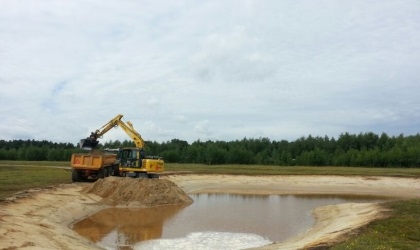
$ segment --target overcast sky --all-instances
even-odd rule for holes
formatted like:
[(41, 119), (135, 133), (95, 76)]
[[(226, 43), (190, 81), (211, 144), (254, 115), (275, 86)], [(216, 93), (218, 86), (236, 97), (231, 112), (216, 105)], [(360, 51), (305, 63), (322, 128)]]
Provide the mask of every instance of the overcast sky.
[[(410, 135), (420, 133), (420, 0), (341, 1), (297, 0), (231, 0), (195, 1), (85, 0), (60, 1), (56, 0), (0, 0), (0, 140), (29, 139), (76, 143), (121, 113), (126, 121), (131, 121), (145, 140), (161, 142), (176, 138), (189, 141), (221, 140), (226, 141), (265, 137), (272, 139), (293, 141), (304, 135), (337, 137), (344, 132), (359, 134), (367, 132)], [(112, 129), (101, 141), (130, 139), (119, 129)]]

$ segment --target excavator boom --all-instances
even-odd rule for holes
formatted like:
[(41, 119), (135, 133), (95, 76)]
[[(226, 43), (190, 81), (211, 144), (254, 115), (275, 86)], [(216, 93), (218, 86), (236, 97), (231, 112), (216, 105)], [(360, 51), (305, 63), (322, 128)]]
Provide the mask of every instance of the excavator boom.
[(136, 148), (143, 149), (145, 143), (141, 136), (134, 128), (131, 122), (127, 121), (127, 124), (121, 120), (124, 115), (119, 114), (99, 129), (94, 132), (92, 132), (90, 136), (84, 139), (80, 140), (79, 145), (80, 148), (88, 149), (92, 149), (96, 147), (99, 143), (98, 138), (102, 137), (106, 133), (112, 128), (118, 126), (125, 131), (130, 138), (135, 142)]

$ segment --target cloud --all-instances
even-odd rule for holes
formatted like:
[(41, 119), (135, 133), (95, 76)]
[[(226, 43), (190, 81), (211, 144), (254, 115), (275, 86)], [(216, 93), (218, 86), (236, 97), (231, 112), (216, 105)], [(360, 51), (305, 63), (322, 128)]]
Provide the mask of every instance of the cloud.
[(210, 122), (207, 120), (202, 120), (204, 121), (200, 121), (194, 126), (194, 130), (197, 134), (202, 135), (205, 137), (207, 137), (212, 134), (210, 127)]
[[(343, 132), (381, 132), (410, 134), (417, 133), (420, 124), (419, 75), (417, 67), (420, 57), (419, 6), (416, 1), (313, 1), (307, 2), (285, 1), (233, 1), (225, 2), (203, 1), (95, 1), (20, 1), (4, 0), (0, 12), (0, 113), (0, 139), (43, 139), (64, 142), (76, 142), (121, 113), (125, 119), (130, 120), (146, 140), (166, 141), (176, 138), (191, 142), (199, 138), (203, 140), (233, 140), (248, 137), (293, 140), (306, 134), (336, 136)], [(102, 139), (123, 140), (127, 138), (120, 130), (112, 131)]]

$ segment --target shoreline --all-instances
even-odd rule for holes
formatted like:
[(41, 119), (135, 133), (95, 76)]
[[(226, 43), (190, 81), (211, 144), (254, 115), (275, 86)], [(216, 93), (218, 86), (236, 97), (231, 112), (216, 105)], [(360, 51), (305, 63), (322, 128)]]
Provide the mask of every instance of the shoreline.
[[(58, 249), (102, 249), (78, 234), (70, 228), (74, 222), (108, 207), (97, 203), (103, 198), (97, 196), (80, 192), (90, 183), (74, 183), (46, 189), (25, 192), (21, 197), (0, 204), (0, 249), (13, 249), (20, 248), (39, 249), (43, 248)], [(368, 195), (400, 199), (420, 198), (420, 184), (416, 178), (388, 177), (357, 177), (335, 176), (259, 176), (215, 175), (184, 175), (174, 174), (162, 176), (162, 179), (168, 179), (176, 184), (188, 194), (217, 192), (224, 193), (253, 194), (280, 194), (301, 195), (305, 194), (322, 195)], [(313, 213), (316, 219), (315, 225), (304, 233), (281, 242), (277, 242), (257, 249), (293, 249), (306, 248), (328, 244), (333, 244), (352, 232), (372, 221), (386, 216), (386, 211), (378, 203), (346, 203), (337, 205), (325, 206), (314, 209)]]

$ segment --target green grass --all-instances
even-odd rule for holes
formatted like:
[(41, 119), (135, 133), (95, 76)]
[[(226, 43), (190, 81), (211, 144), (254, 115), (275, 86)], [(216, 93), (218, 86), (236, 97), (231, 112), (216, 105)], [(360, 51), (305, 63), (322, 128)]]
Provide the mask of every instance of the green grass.
[(353, 249), (420, 249), (420, 199), (413, 200), (397, 201), (384, 204), (387, 207), (392, 210), (392, 216), (386, 219), (374, 221), (358, 235), (346, 241), (331, 248), (332, 250)]
[(45, 167), (50, 165), (37, 162), (36, 165), (33, 161), (32, 164), (19, 164), (11, 165), (4, 162), (0, 162), (0, 201), (4, 200), (17, 192), (33, 188), (41, 188), (63, 183), (71, 183), (71, 175), (69, 171), (61, 168)]

